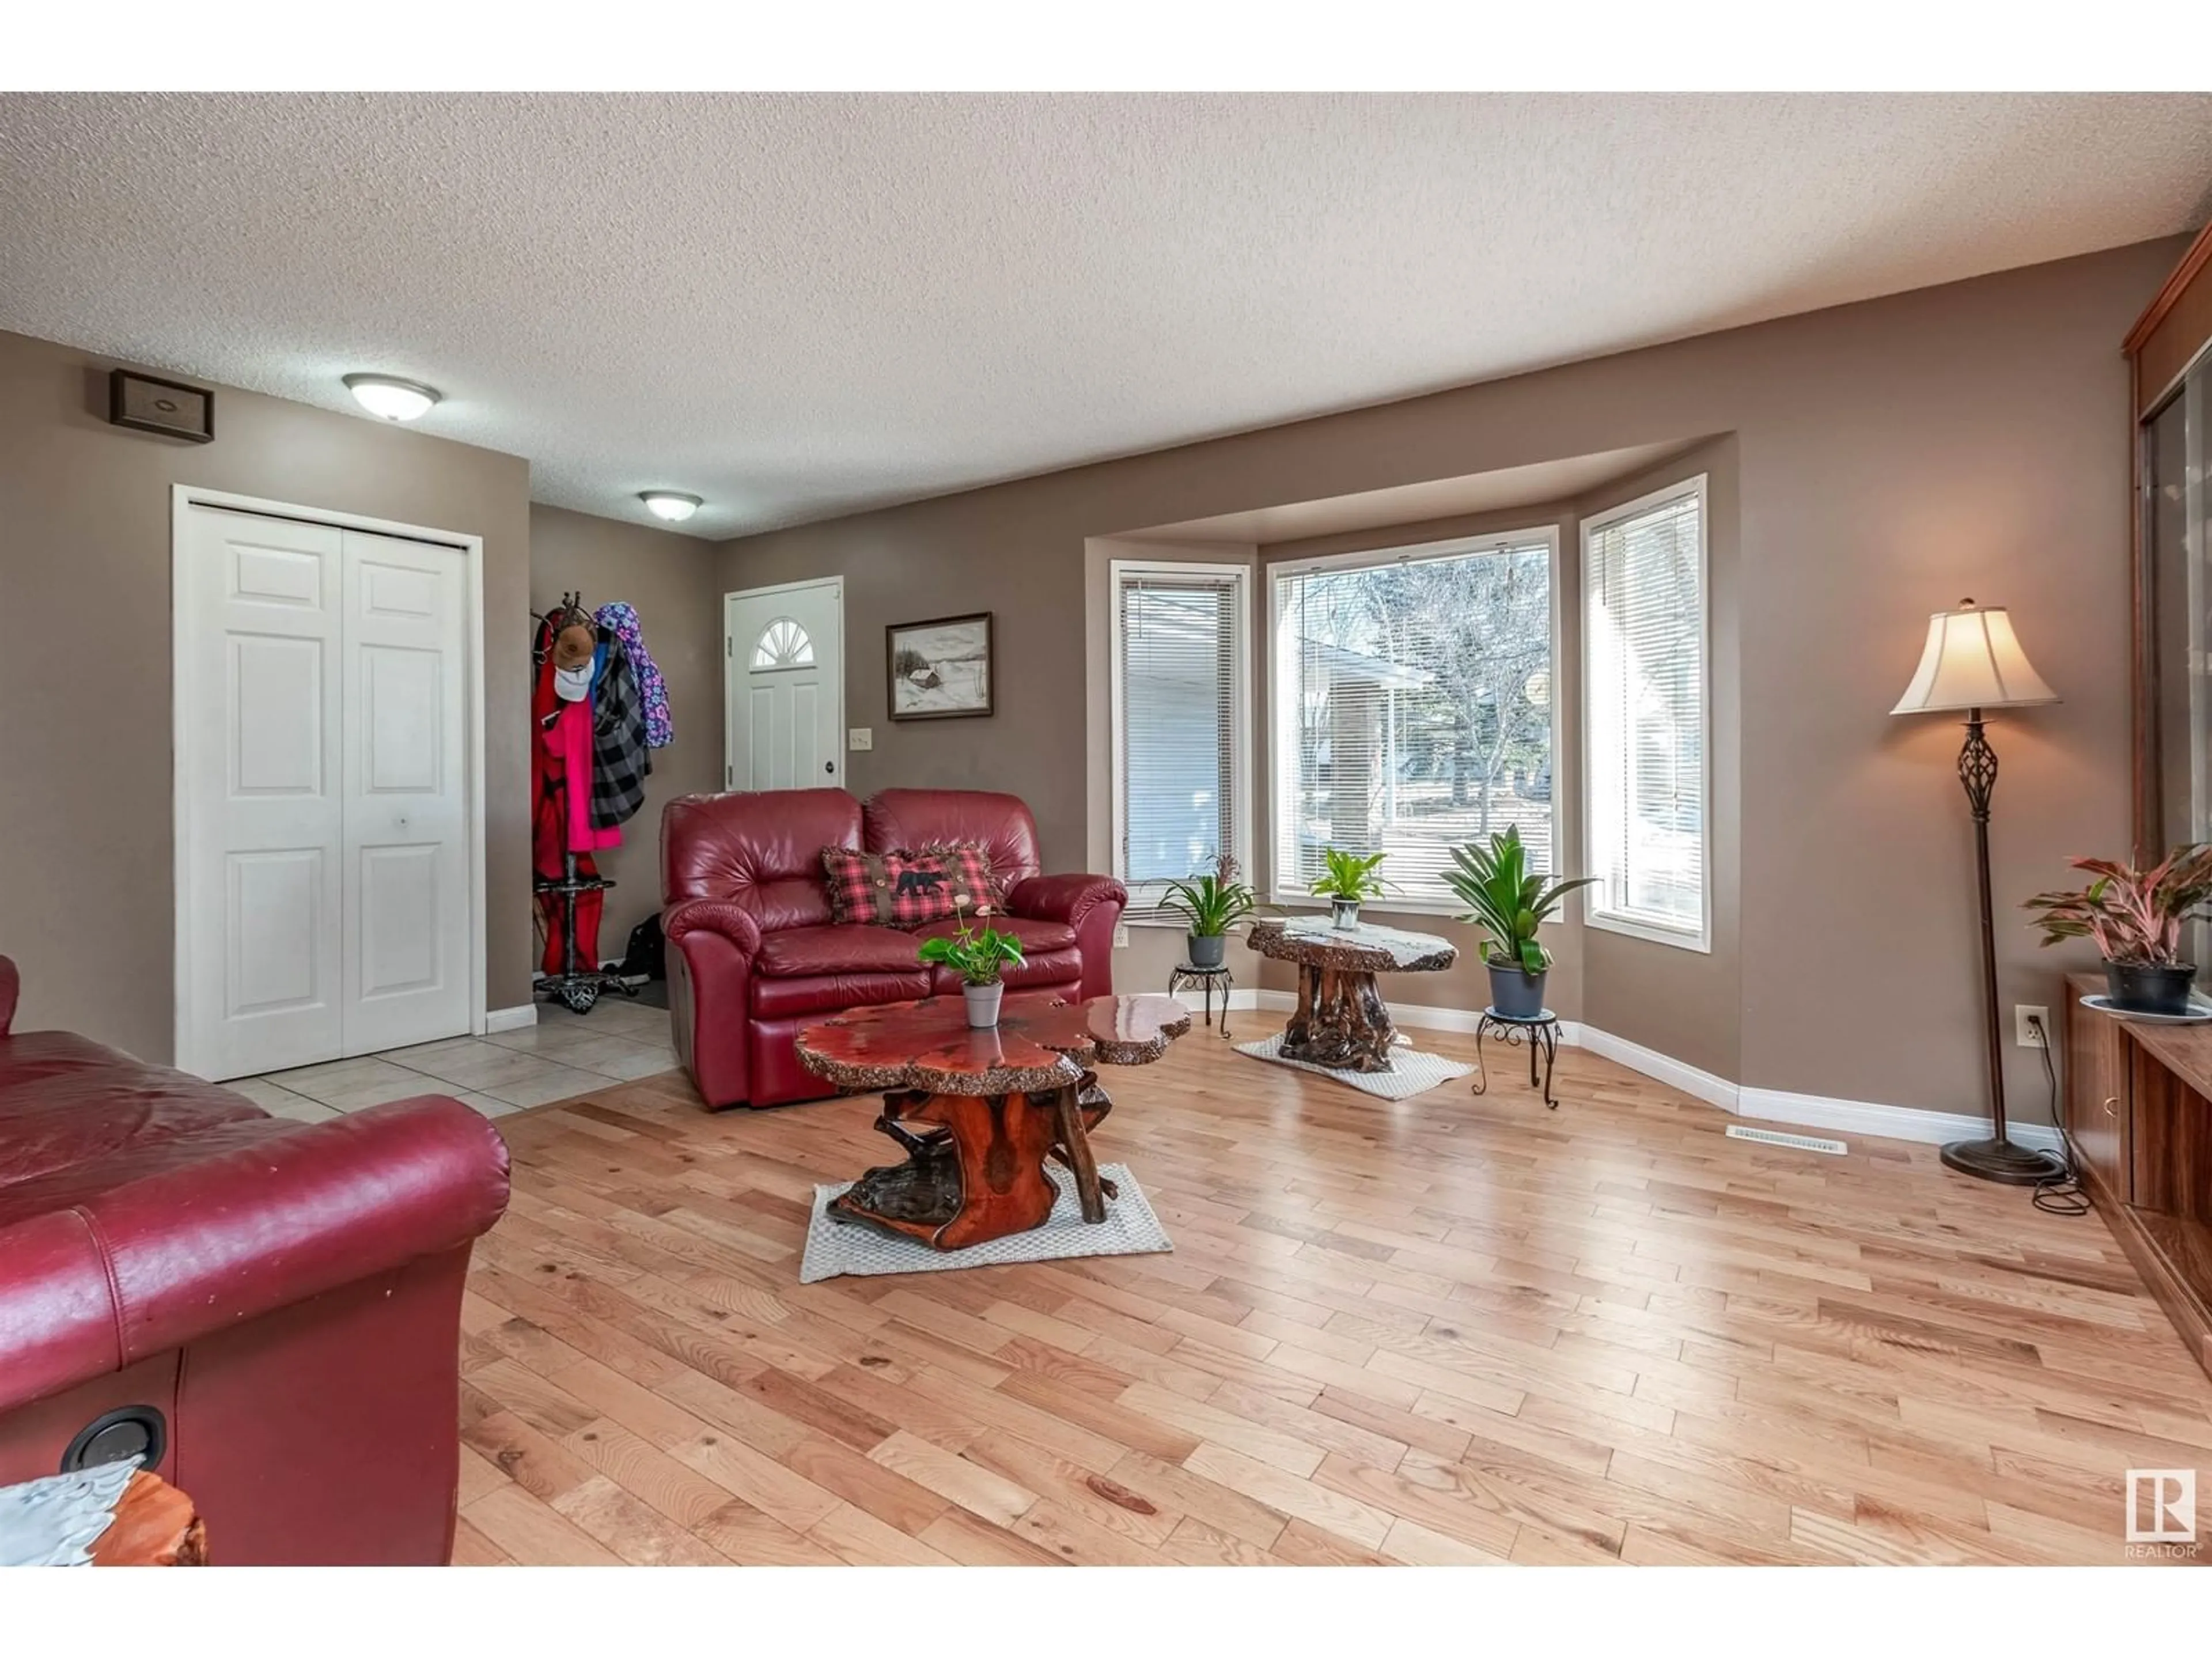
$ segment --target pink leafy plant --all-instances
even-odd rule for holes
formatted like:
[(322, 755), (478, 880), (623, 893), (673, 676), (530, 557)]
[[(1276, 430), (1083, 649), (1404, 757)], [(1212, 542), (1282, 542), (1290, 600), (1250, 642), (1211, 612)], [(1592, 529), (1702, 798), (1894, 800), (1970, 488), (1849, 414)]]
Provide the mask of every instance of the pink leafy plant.
[(2074, 858), (2069, 865), (2096, 878), (2083, 890), (2041, 893), (2025, 902), (2025, 908), (2038, 912), (2045, 946), (2072, 938), (2089, 938), (2106, 961), (2129, 965), (2181, 966), (2181, 926), (2212, 894), (2212, 844), (2188, 844), (2175, 848), (2158, 865), (2146, 872), (2108, 859)]

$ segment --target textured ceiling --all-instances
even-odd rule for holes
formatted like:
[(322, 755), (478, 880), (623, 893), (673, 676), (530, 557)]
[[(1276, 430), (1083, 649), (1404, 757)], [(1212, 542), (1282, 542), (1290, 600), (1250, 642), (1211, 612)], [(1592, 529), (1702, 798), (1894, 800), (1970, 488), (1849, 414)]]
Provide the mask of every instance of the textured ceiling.
[(2212, 207), (2212, 98), (2203, 95), (7, 95), (0, 110), (0, 327), (333, 408), (350, 408), (338, 376), (364, 368), (424, 379), (448, 394), (421, 428), (528, 457), (540, 501), (639, 519), (634, 491), (659, 484), (708, 498), (687, 530), (721, 538), (1220, 434), (2186, 229)]

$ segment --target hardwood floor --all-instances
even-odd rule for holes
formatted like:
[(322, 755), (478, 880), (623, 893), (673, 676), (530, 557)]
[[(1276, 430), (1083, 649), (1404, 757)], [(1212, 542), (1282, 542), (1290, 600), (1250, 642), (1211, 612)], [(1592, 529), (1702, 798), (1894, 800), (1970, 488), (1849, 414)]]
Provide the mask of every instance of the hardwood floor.
[[(1236, 1054), (1200, 1026), (1157, 1066), (1103, 1073), (1117, 1106), (1097, 1137), (1101, 1155), (1131, 1164), (1177, 1245), (1173, 1254), (798, 1285), (795, 1272), (812, 1186), (891, 1159), (870, 1098), (710, 1116), (676, 1073), (500, 1120), (515, 1156), (513, 1209), (478, 1248), (465, 1316), (460, 1563), (2120, 1562), (2125, 1469), (2212, 1467), (2212, 1390), (2099, 1220), (2039, 1214), (2024, 1195), (1942, 1172), (1933, 1147), (1861, 1139), (1841, 1158), (1726, 1140), (1723, 1114), (1582, 1051), (1563, 1049), (1555, 1115), (1510, 1073), (1479, 1100), (1462, 1082), (1396, 1105)], [(1423, 1031), (1421, 1047), (1463, 1055), (1467, 1040)]]

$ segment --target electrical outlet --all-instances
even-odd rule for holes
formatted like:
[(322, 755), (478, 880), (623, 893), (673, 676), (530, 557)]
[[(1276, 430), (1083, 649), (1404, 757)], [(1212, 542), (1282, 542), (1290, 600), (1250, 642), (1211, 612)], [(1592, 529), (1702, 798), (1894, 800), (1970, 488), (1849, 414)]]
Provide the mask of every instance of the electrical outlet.
[(854, 727), (848, 730), (848, 752), (872, 751), (872, 727)]
[(1127, 948), (1129, 944), (1129, 933), (1126, 924), (1117, 923), (1114, 930), (1112, 943), (1113, 948)]
[(2050, 1017), (2047, 1008), (2026, 1005), (2015, 1005), (2015, 1021), (2016, 1042), (2019, 1046), (2032, 1048), (2047, 1047), (2046, 1037), (2050, 1029)]

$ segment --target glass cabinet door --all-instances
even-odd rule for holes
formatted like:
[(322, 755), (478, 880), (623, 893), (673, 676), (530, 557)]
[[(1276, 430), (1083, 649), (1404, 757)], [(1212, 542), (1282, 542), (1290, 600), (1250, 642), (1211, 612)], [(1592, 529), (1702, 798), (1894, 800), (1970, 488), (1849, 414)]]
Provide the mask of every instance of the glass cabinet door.
[[(2178, 392), (2144, 423), (2142, 433), (2144, 570), (2148, 589), (2146, 633), (2155, 726), (2157, 825), (2142, 855), (2154, 860), (2176, 845), (2212, 840), (2212, 672), (2208, 672), (2208, 652), (2212, 652), (2212, 569), (2207, 569), (2207, 418), (2212, 412), (2212, 362), (2199, 362)], [(2195, 960), (2212, 968), (2212, 926), (2200, 922), (2191, 928)]]

